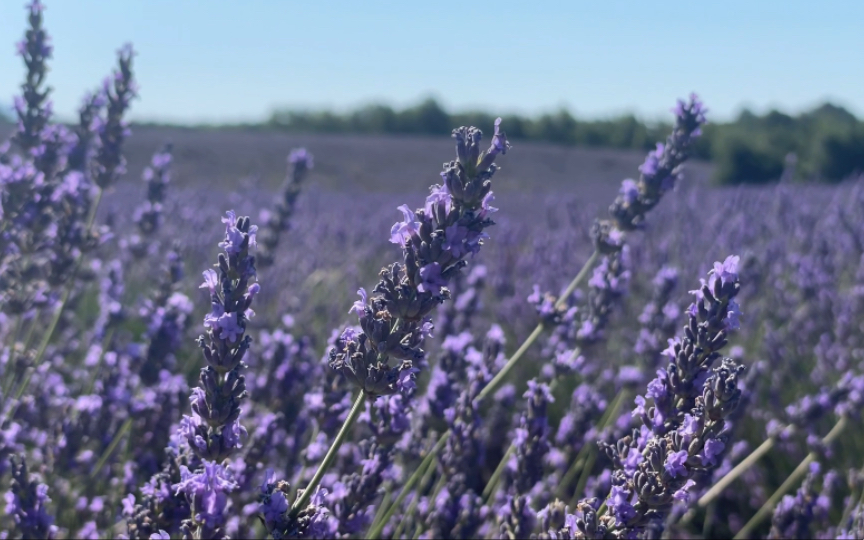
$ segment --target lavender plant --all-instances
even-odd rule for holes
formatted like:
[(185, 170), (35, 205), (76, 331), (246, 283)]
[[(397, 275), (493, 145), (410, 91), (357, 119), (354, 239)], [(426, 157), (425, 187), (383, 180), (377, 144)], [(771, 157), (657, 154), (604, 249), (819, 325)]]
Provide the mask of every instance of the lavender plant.
[[(198, 138), (181, 134), (184, 180), (166, 190), (174, 158), (161, 150), (145, 166), (146, 196), (119, 183), (130, 139), (125, 114), (136, 91), (129, 48), (122, 49), (117, 73), (83, 101), (74, 123), (61, 127), (52, 115), (47, 77), (51, 48), (41, 2), (26, 6), (28, 31), (18, 48), (26, 71), (9, 142), (0, 146), (0, 484), (7, 496), (0, 524), (6, 537), (160, 538), (289, 537), (461, 538), (466, 537), (861, 537), (860, 411), (864, 398), (864, 260), (860, 243), (862, 178), (834, 187), (779, 186), (754, 189), (717, 189), (689, 181), (668, 204), (658, 205), (677, 182), (705, 121), (705, 109), (695, 97), (678, 105), (671, 137), (647, 155), (636, 180), (624, 180), (605, 220), (593, 221), (591, 187), (579, 184), (579, 202), (555, 186), (551, 169), (534, 192), (521, 194), (478, 264), (461, 273), (485, 242), (491, 221), (491, 178), (508, 143), (498, 123), (489, 148), (474, 127), (455, 130), (457, 152), (419, 210), (402, 205), (394, 193), (338, 193), (323, 185), (298, 197), (312, 164), (310, 153), (292, 152), (288, 178), (274, 210), (272, 193), (250, 184), (231, 194), (208, 172), (208, 190), (201, 190), (194, 160)], [(227, 198), (239, 212), (227, 216), (218, 264), (203, 277), (209, 307), (201, 306), (183, 269), (212, 261), (207, 207), (224, 206)], [(392, 223), (393, 206), (404, 216), (389, 232), (402, 257), (384, 268), (373, 291), (362, 290), (349, 313), (358, 326), (344, 326), (352, 282), (364, 283), (387, 256), (376, 237)], [(686, 311), (676, 286), (677, 276), (704, 270), (705, 252), (742, 252), (713, 267)], [(166, 135), (163, 128), (145, 128), (129, 159), (129, 170)], [(382, 139), (362, 154), (374, 177), (374, 152), (394, 157)], [(190, 332), (194, 312), (207, 313), (197, 352)], [(265, 295), (258, 295), (257, 266), (272, 265)], [(567, 283), (573, 267), (584, 268), (559, 295), (544, 292), (547, 284)], [(317, 155), (332, 155), (332, 142), (325, 135), (315, 140)], [(260, 232), (244, 217), (270, 208)], [(342, 140), (339, 159), (328, 161), (336, 171), (352, 151)], [(221, 159), (244, 148), (233, 142), (215, 150)], [(620, 408), (647, 386), (633, 414)], [(747, 306), (747, 324), (740, 324), (739, 300)], [(755, 359), (743, 376), (740, 358)], [(688, 319), (675, 337), (678, 316)]]

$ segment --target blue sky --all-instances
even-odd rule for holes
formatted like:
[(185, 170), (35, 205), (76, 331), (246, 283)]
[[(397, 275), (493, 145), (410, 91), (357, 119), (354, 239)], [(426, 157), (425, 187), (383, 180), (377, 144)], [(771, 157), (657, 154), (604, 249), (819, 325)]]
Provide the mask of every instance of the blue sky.
[[(825, 2), (733, 0), (723, 2), (525, 1), (447, 1), (421, 2), (244, 0), (46, 0), (45, 22), (55, 47), (49, 78), (58, 115), (71, 118), (84, 92), (95, 87), (113, 67), (115, 50), (129, 40), (138, 51), (135, 68), (142, 96), (133, 106), (132, 118), (179, 122), (254, 121), (264, 119), (274, 107), (324, 107), (342, 110), (373, 101), (405, 106), (431, 94), (452, 110), (479, 108), (495, 113), (519, 112), (530, 114), (567, 107), (579, 117), (596, 119), (630, 111), (648, 120), (664, 118), (675, 99), (695, 90), (701, 95), (717, 120), (730, 119), (745, 106), (760, 112), (775, 107), (794, 114), (829, 99), (864, 117), (864, 72), (862, 68), (864, 3), (859, 0)], [(24, 33), (26, 16), (22, 0), (1, 0), (0, 13), (0, 100), (9, 104), (23, 76), (23, 63), (14, 54), (14, 44)]]

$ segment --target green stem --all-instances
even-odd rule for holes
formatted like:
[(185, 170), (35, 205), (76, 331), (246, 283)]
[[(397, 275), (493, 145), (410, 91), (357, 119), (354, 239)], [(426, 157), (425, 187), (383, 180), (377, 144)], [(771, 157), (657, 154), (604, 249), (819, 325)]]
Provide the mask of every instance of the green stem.
[[(432, 495), (429, 500), (434, 502), (444, 485), (445, 481), (445, 476), (443, 475), (439, 477)], [(417, 540), (422, 532), (422, 527), (423, 523), (421, 522), (416, 525), (414, 532), (412, 536), (412, 540)], [(398, 538), (398, 534), (394, 534), (394, 538)], [(403, 517), (403, 523), (407, 520)]]
[[(479, 394), (475, 401), (481, 401), (487, 396), (497, 390), (503, 383), (509, 373), (521, 359), (527, 351), (537, 340), (543, 332), (544, 328), (542, 324), (538, 324), (532, 332), (508, 361), (505, 365)], [(600, 253), (595, 250), (585, 263), (580, 271), (577, 275), (571, 282), (555, 304), (556, 309), (565, 305), (570, 295), (574, 292), (581, 282), (587, 275)]]
[[(488, 502), (499, 486), (502, 475), (509, 457), (515, 452), (515, 442), (511, 442), (510, 446), (502, 457), (493, 474), (487, 482), (482, 493), (483, 502)], [(555, 393), (559, 379), (553, 379), (549, 385), (550, 392)], [(578, 355), (579, 350), (577, 347), (571, 354), (571, 360)]]
[(595, 250), (580, 270), (579, 272), (559, 298), (554, 307), (557, 309), (563, 307), (566, 303), (569, 297), (581, 283), (593, 266), (599, 256), (599, 252)]
[(34, 316), (29, 325), (28, 329), (22, 339), (23, 346), (23, 350), (26, 351), (29, 349), (34, 332), (35, 329), (38, 324), (38, 318)]
[(703, 523), (702, 532), (702, 538), (709, 538), (709, 534), (713, 526), (714, 519), (716, 515), (717, 502), (715, 500), (707, 509), (705, 519)]
[[(299, 473), (296, 477), (297, 483), (302, 482), (303, 477), (307, 469), (307, 464), (304, 459), (304, 462)], [(312, 442), (316, 439), (319, 432), (319, 429), (316, 423), (313, 430), (308, 442), (306, 446)], [(296, 485), (291, 488), (291, 500), (296, 496), (297, 489)]]
[(773, 447), (776, 441), (775, 437), (771, 437), (766, 440), (727, 474), (721, 479), (707, 492), (698, 500), (698, 506), (705, 507), (713, 501), (736, 479), (754, 464)]
[(105, 464), (112, 454), (123, 437), (129, 430), (131, 428), (132, 418), (128, 418), (115, 435), (109, 446), (100, 458), (96, 465), (91, 472), (89, 476), (91, 480), (95, 477)]
[(560, 483), (557, 491), (557, 495), (559, 498), (563, 498), (566, 492), (566, 486), (570, 485), (581, 471), (585, 463), (584, 457), (577, 457), (565, 474)]
[(421, 477), (419, 472), (429, 466), (437, 454), (443, 447), (450, 433), (449, 429), (439, 438), (436, 444), (424, 458), (420, 465), (411, 476), (403, 487), (398, 496), (379, 522), (371, 527), (364, 538), (371, 539), (380, 538), (383, 528), (396, 511), (401, 505), (408, 493)]
[(382, 516), (384, 511), (389, 505), (391, 501), (392, 497), (392, 489), (386, 489), (385, 493), (373, 519), (373, 524), (377, 523)]
[[(430, 460), (427, 464), (418, 488), (417, 496), (413, 498), (406, 513), (405, 514), (394, 532), (393, 537), (398, 538), (404, 527), (409, 521), (420, 501), (420, 495), (428, 486), (431, 480), (433, 472), (435, 471), (434, 460)], [(376, 519), (372, 522), (377, 525), (378, 519), (383, 516), (376, 515)]]
[[(734, 538), (736, 540), (748, 537), (752, 532), (762, 521), (766, 517), (770, 514), (781, 497), (789, 491), (807, 471), (808, 467), (818, 456), (812, 451), (806, 457), (776, 491), (769, 498), (758, 511), (736, 535)], [(823, 444), (830, 444), (833, 440), (837, 438), (848, 423), (847, 417), (843, 416), (822, 440)]]
[(306, 507), (315, 489), (334, 460), (351, 427), (361, 412), (363, 402), (366, 395), (365, 391), (361, 390), (356, 399), (347, 417), (330, 447), (322, 462), (319, 466), (309, 484), (300, 496), (295, 502), (290, 511), (294, 516)]
[[(7, 363), (6, 371), (3, 375), (2, 392), (3, 399), (8, 395), (9, 391), (14, 383), (15, 377), (14, 362), (11, 361)], [(11, 330), (7, 337), (11, 338), (9, 345), (13, 355), (13, 360), (16, 353), (18, 340), (18, 336), (23, 326), (23, 316), (19, 314), (16, 318), (15, 325)], [(26, 347), (22, 347), (22, 353), (26, 353)]]
[[(864, 486), (862, 486), (860, 495), (857, 499), (857, 505), (855, 502), (856, 498), (854, 496), (850, 496), (850, 500), (849, 504), (847, 504), (842, 517), (837, 527), (838, 530), (845, 528), (847, 521), (850, 517), (853, 510), (858, 506), (864, 504)], [(850, 495), (854, 495), (854, 492)]]
[[(32, 376), (41, 364), (46, 350), (52, 336), (61, 318), (64, 307), (70, 296), (72, 288), (71, 285), (66, 287), (63, 294), (59, 305), (55, 310), (54, 314), (48, 328), (45, 333), (38, 349), (32, 366), (27, 368), (25, 376), (14, 396), (16, 400), (20, 399), (27, 387)], [(74, 280), (78, 265), (76, 265), (70, 280), (70, 285)]]
[(511, 444), (508, 448), (486, 485), (482, 493), (482, 498), (484, 502), (488, 502), (491, 497), (497, 489), (500, 480), (509, 458), (515, 450), (515, 444)]
[[(575, 472), (580, 471), (584, 464), (586, 456), (589, 450), (590, 444), (585, 444), (580, 449), (573, 461), (573, 463), (559, 486), (558, 495), (560, 498), (565, 492), (566, 488), (575, 476)], [(615, 399), (606, 410), (601, 417), (598, 426), (600, 430), (604, 429), (608, 424), (613, 410), (617, 410), (620, 402), (623, 398), (623, 391), (617, 395)]]
[[(588, 443), (583, 446), (576, 458), (576, 462), (583, 462), (580, 473), (579, 479), (573, 493), (571, 500), (571, 506), (575, 507), (579, 497), (585, 486), (596, 461), (597, 453), (597, 448), (596, 444)], [(609, 426), (614, 420), (620, 407), (625, 400), (626, 390), (621, 390), (600, 421), (598, 428), (598, 433)]]
[(543, 332), (544, 328), (542, 324), (538, 324), (532, 332), (519, 348), (504, 366), (486, 386), (481, 391), (475, 399), (475, 401), (481, 401), (488, 395), (498, 389), (503, 383), (509, 373), (521, 359), (527, 351), (536, 341)]
[(575, 507), (578, 502), (579, 496), (583, 491), (586, 485), (597, 458), (597, 445), (591, 444), (583, 466), (570, 504)]

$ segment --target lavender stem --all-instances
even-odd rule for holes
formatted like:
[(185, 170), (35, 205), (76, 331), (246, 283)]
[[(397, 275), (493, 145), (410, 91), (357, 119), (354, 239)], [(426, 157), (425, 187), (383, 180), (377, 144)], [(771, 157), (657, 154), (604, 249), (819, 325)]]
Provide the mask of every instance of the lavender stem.
[(295, 514), (306, 507), (315, 489), (318, 485), (335, 458), (340, 447), (344, 441), (351, 427), (358, 417), (361, 411), (363, 402), (366, 397), (365, 391), (361, 390), (356, 398), (347, 418), (346, 419), (324, 458), (307, 487), (293, 505), (290, 513)]
[[(808, 469), (809, 465), (818, 457), (814, 452), (810, 452), (807, 456), (790, 475), (784, 482), (769, 498), (760, 509), (741, 529), (734, 538), (736, 540), (748, 537), (754, 528), (760, 524), (764, 518), (770, 514), (781, 497), (790, 490), (793, 486)], [(848, 423), (847, 416), (842, 416), (826, 436), (822, 439), (822, 443), (827, 445), (839, 436)]]
[(771, 437), (766, 440), (719, 481), (707, 492), (698, 500), (698, 506), (705, 507), (720, 495), (724, 489), (759, 460), (761, 457), (769, 452), (776, 442), (776, 437)]
[(411, 476), (405, 484), (397, 498), (389, 508), (380, 521), (372, 526), (365, 536), (366, 539), (380, 538), (383, 528), (395, 512), (401, 505), (407, 495), (420, 478), (418, 471), (423, 470), (429, 466), (439, 451), (443, 448), (450, 433), (449, 429), (439, 438), (436, 444), (424, 458), (420, 465)]
[[(587, 480), (587, 476), (590, 472), (590, 468), (593, 464), (596, 457), (596, 446), (584, 444), (574, 460), (574, 463), (564, 476), (559, 486), (558, 496), (563, 498), (566, 488), (578, 472), (580, 475), (576, 486), (583, 485)], [(622, 389), (618, 394), (615, 399), (601, 418), (598, 424), (598, 430), (601, 431), (606, 428), (614, 421), (620, 407), (625, 400), (625, 393)], [(578, 500), (581, 490), (575, 489), (573, 497), (575, 500), (570, 503), (574, 505)]]
[[(477, 396), (476, 401), (480, 401), (485, 397), (496, 390), (504, 381), (509, 373), (521, 359), (542, 333), (544, 328), (543, 324), (539, 324), (503, 367), (483, 390)], [(555, 304), (556, 309), (562, 307), (570, 296), (576, 289), (591, 269), (599, 254), (599, 252), (595, 250), (583, 266), (577, 275), (571, 282)]]
[(128, 418), (114, 436), (110, 444), (100, 458), (91, 472), (89, 478), (92, 480), (102, 468), (113, 453), (123, 438), (132, 426), (132, 418)]
[(483, 491), (481, 496), (487, 504), (491, 497), (497, 489), (501, 476), (506, 466), (508, 460), (515, 450), (516, 446), (511, 443), (504, 455), (502, 457), (498, 465)]
[[(417, 491), (417, 496), (413, 498), (403, 518), (394, 532), (393, 537), (398, 538), (408, 520), (409, 517), (413, 515), (420, 501), (421, 497), (420, 495), (429, 487), (431, 481), (432, 475), (435, 471), (434, 463), (430, 460), (423, 473), (423, 475)], [(382, 509), (384, 504), (382, 501)], [(381, 516), (376, 516), (377, 518)]]

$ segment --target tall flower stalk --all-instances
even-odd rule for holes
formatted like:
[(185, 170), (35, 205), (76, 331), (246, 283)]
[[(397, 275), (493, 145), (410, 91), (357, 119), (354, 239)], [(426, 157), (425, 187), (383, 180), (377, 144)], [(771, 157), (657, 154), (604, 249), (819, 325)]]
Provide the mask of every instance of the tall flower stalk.
[(260, 245), (261, 249), (258, 254), (258, 263), (260, 267), (271, 266), (275, 261), (275, 253), (283, 233), (287, 232), (291, 226), (290, 220), (294, 214), (297, 200), (301, 191), (303, 183), (309, 171), (314, 168), (314, 156), (304, 148), (296, 148), (289, 153), (288, 160), (290, 171), (285, 181), (282, 194), (282, 199), (276, 206), (274, 211), (262, 211), (261, 219), (265, 225), (261, 232)]
[(247, 322), (255, 313), (250, 309), (255, 296), (260, 290), (260, 285), (252, 280), (256, 279), (255, 258), (249, 251), (255, 245), (256, 225), (251, 225), (248, 217), (239, 218), (230, 210), (222, 220), (226, 225), (226, 239), (218, 245), (225, 251), (218, 255), (217, 270), (209, 269), (203, 273), (204, 283), (200, 286), (209, 290), (211, 309), (203, 321), (208, 333), (197, 339), (206, 362), (199, 375), (199, 387), (194, 388), (191, 398), (193, 416), (184, 416), (181, 431), (195, 454), (204, 460), (221, 461), (241, 446), (241, 436), (246, 434), (239, 422), (240, 402), (246, 395), (244, 376), (240, 373), (244, 367), (243, 358), (251, 343), (251, 337), (245, 334)]
[(48, 485), (31, 479), (26, 463), (23, 458), (11, 457), (12, 473), (11, 489), (5, 495), (6, 504), (5, 513), (13, 518), (18, 533), (22, 534), (24, 538), (51, 538), (57, 533), (57, 527), (53, 525), (54, 518), (47, 512), (47, 503), (51, 501), (48, 495)]
[(347, 329), (330, 352), (330, 366), (361, 390), (351, 412), (309, 485), (292, 507), (292, 514), (304, 508), (345, 437), (348, 428), (358, 416), (362, 400), (412, 390), (417, 373), (425, 360), (425, 353), (421, 347), (424, 339), (432, 330), (431, 311), (450, 297), (447, 285), (451, 278), (467, 265), (466, 255), (477, 253), (488, 235), (483, 230), (494, 223), (489, 216), (496, 210), (492, 205), (491, 179), (497, 169), (494, 161), (498, 155), (506, 153), (510, 146), (500, 126), (500, 117), (495, 123), (495, 131), (489, 149), (481, 150), (482, 131), (474, 127), (462, 127), (453, 131), (458, 159), (445, 164), (441, 177), (444, 183), (432, 186), (424, 208), (413, 211), (406, 205), (399, 206), (404, 219), (391, 227), (390, 241), (402, 247), (403, 259), (381, 270), (381, 280), (369, 296), (363, 288), (358, 291), (362, 298), (350, 309), (359, 316), (360, 330)]
[(249, 252), (256, 244), (257, 226), (251, 224), (248, 217), (237, 217), (233, 211), (228, 211), (222, 221), (226, 225), (225, 239), (218, 245), (225, 251), (219, 254), (216, 270), (210, 269), (203, 273), (204, 283), (200, 286), (209, 290), (211, 311), (203, 318), (207, 333), (197, 339), (207, 365), (200, 372), (198, 387), (193, 388), (190, 400), (193, 415), (182, 417), (179, 434), (185, 438), (192, 452), (201, 460), (202, 467), (193, 471), (181, 465), (181, 481), (172, 487), (179, 493), (184, 493), (191, 509), (191, 519), (184, 526), (198, 538), (220, 538), (224, 536), (225, 511), (229, 502), (227, 494), (238, 487), (230, 472), (220, 464), (240, 447), (247, 431), (239, 422), (241, 400), (246, 397), (245, 377), (240, 373), (245, 366), (243, 359), (252, 341), (246, 333), (247, 322), (254, 314), (250, 306), (260, 287), (256, 280), (255, 257)]
[(641, 421), (642, 427), (612, 445), (602, 445), (614, 466), (611, 491), (603, 506), (596, 498), (579, 501), (577, 517), (573, 522), (575, 529), (567, 532), (577, 538), (627, 538), (647, 530), (662, 531), (665, 518), (676, 500), (689, 500), (694, 476), (718, 466), (720, 455), (728, 443), (725, 420), (737, 407), (741, 397), (737, 382), (743, 366), (731, 359), (722, 357), (719, 351), (726, 345), (728, 333), (739, 328), (740, 309), (734, 299), (741, 287), (738, 281), (738, 257), (729, 256), (723, 263), (717, 262), (699, 289), (692, 291), (697, 300), (688, 308), (688, 323), (682, 336), (673, 340), (664, 354), (670, 358), (668, 368), (657, 370), (657, 377), (649, 383), (646, 396), (637, 396), (633, 416)]

